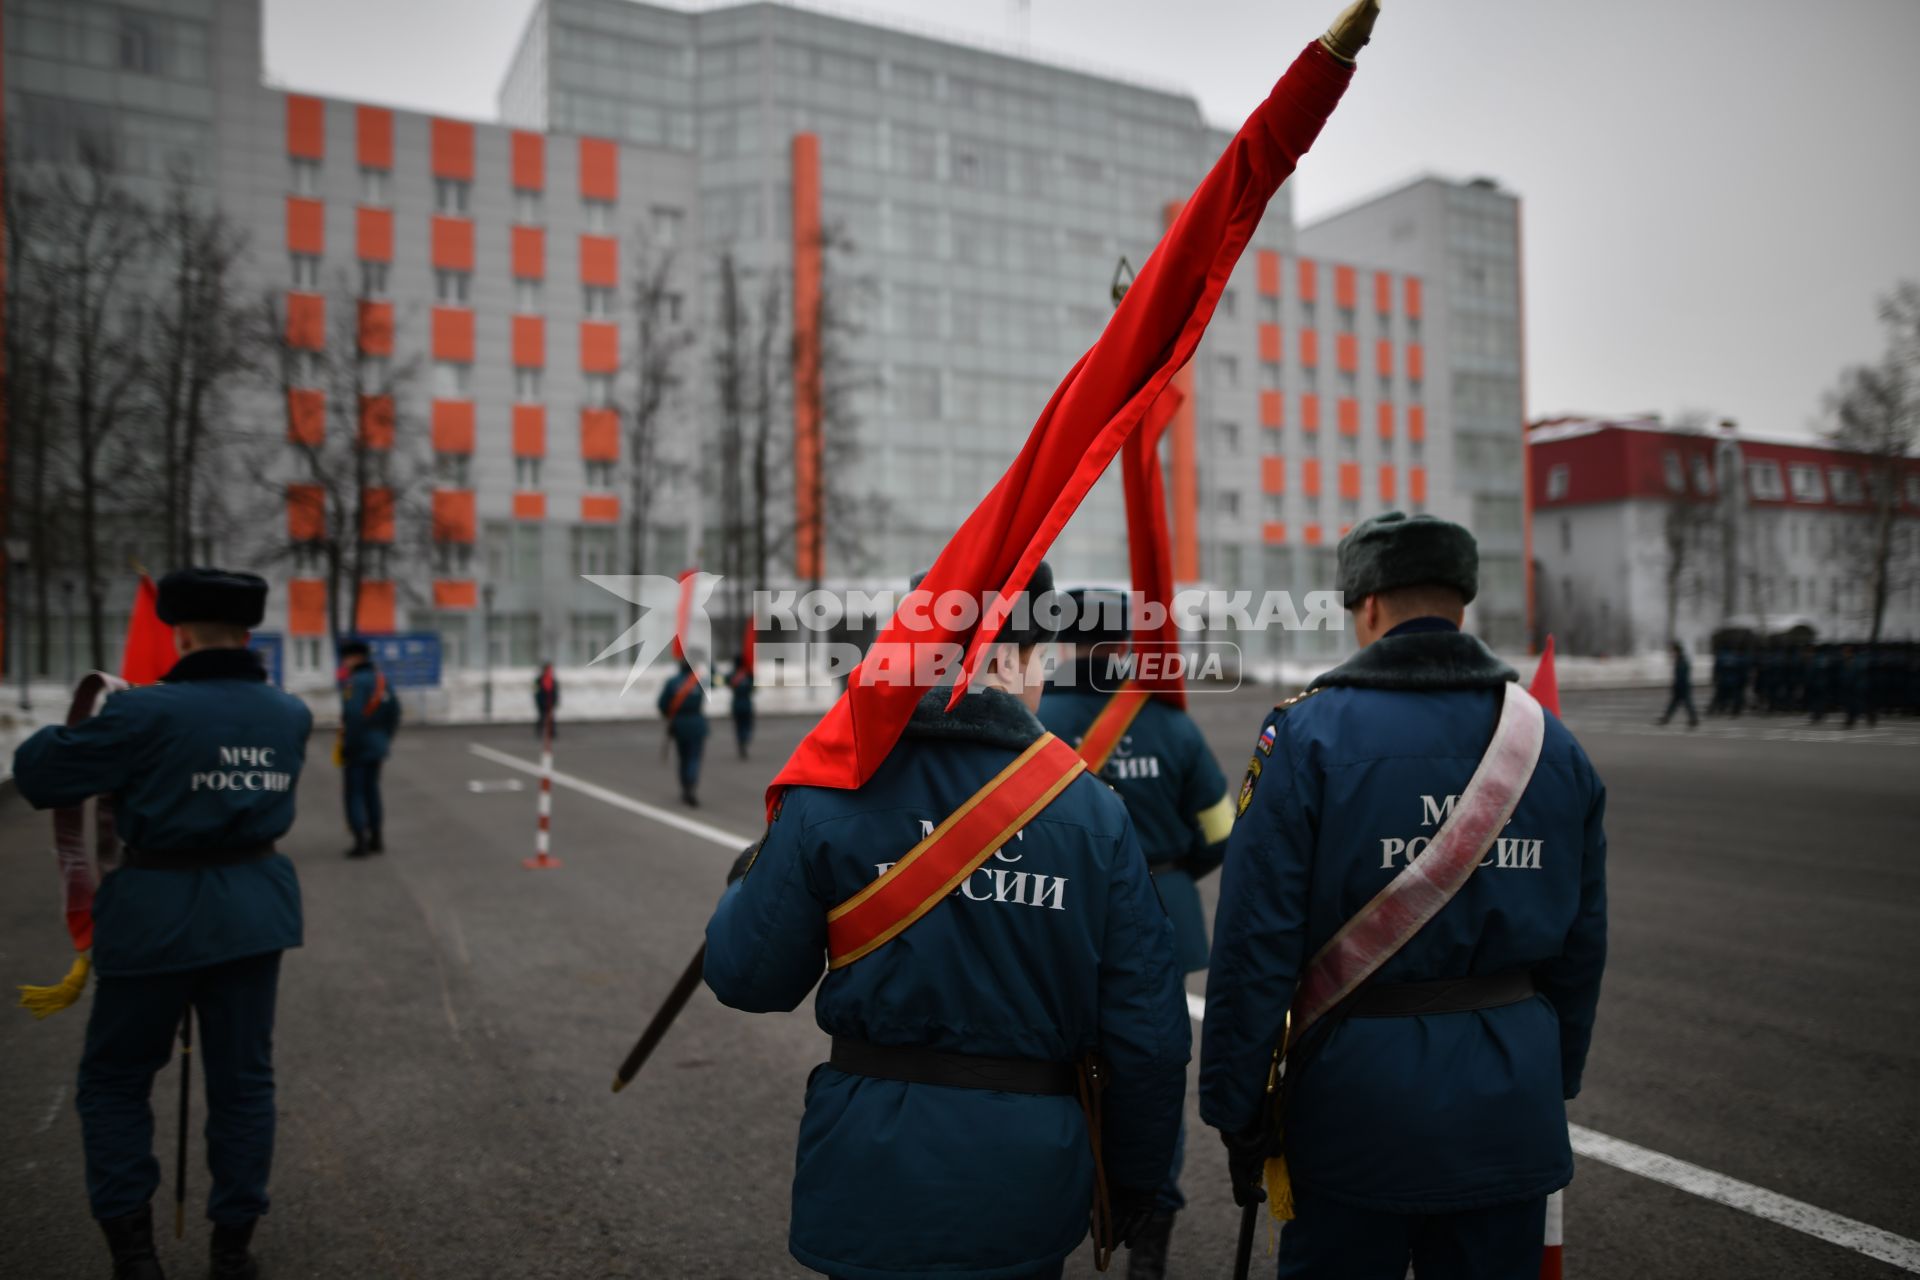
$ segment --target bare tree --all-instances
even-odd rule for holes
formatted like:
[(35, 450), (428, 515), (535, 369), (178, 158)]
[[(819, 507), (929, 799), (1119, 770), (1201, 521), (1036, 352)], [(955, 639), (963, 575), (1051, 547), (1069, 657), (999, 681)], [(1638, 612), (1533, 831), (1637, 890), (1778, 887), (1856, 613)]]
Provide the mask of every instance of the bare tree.
[(725, 587), (727, 616), (736, 620), (744, 616), (751, 556), (751, 526), (747, 509), (746, 441), (749, 404), (756, 379), (752, 365), (752, 318), (743, 305), (741, 272), (731, 250), (723, 251), (718, 262), (716, 311), (711, 356), (718, 427), (712, 486), (717, 492), (719, 568)]
[(1829, 439), (1859, 455), (1865, 474), (1868, 509), (1849, 543), (1854, 576), (1866, 590), (1870, 621), (1868, 643), (1880, 640), (1892, 576), (1895, 520), (1907, 462), (1920, 442), (1920, 282), (1904, 281), (1880, 302), (1880, 315), (1887, 332), (1887, 350), (1877, 363), (1849, 368), (1828, 398)]
[(630, 487), (628, 544), (630, 572), (636, 576), (646, 572), (647, 534), (655, 495), (663, 477), (659, 444), (664, 414), (683, 381), (682, 360), (695, 335), (681, 319), (682, 296), (673, 289), (675, 255), (643, 231), (637, 235), (632, 286), (635, 343), (631, 363), (635, 376), (634, 394), (625, 414)]
[[(1700, 577), (1700, 562), (1708, 550), (1709, 537), (1717, 522), (1714, 502), (1692, 491), (1691, 472), (1694, 459), (1703, 455), (1692, 448), (1677, 448), (1678, 473), (1666, 475), (1668, 497), (1662, 523), (1664, 552), (1663, 579), (1665, 594), (1665, 640), (1669, 646), (1677, 640), (1679, 603), (1685, 584)], [(1698, 411), (1684, 411), (1674, 423), (1675, 434), (1697, 441), (1704, 438), (1711, 415)]]

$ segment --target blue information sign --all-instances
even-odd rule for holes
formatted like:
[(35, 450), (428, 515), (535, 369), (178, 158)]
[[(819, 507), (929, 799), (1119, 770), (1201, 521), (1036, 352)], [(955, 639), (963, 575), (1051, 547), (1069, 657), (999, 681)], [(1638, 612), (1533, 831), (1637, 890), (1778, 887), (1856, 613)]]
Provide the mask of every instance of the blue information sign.
[(394, 686), (405, 687), (438, 686), (441, 682), (442, 653), (440, 636), (434, 632), (409, 632), (375, 636), (357, 637), (368, 645), (373, 659)]
[(253, 632), (250, 637), (249, 648), (260, 656), (273, 685), (284, 687), (284, 639), (278, 632)]

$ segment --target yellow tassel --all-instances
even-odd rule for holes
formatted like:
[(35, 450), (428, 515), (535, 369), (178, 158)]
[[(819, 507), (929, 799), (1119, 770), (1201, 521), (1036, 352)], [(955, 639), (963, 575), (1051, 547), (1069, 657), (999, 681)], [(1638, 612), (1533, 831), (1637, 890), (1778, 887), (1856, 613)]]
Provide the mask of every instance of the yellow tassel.
[(76, 957), (70, 970), (61, 982), (52, 986), (21, 985), (19, 1004), (34, 1014), (37, 1019), (43, 1019), (75, 1003), (84, 991), (90, 970), (90, 961), (87, 952), (81, 952)]
[(1268, 1158), (1265, 1167), (1265, 1180), (1271, 1217), (1283, 1222), (1292, 1220), (1295, 1216), (1294, 1204), (1289, 1171), (1284, 1154)]

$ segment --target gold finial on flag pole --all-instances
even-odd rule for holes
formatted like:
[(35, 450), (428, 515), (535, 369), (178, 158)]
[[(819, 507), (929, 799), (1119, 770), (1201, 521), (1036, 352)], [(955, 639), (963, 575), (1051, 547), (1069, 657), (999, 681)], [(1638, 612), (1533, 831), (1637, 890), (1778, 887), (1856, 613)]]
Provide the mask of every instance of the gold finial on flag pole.
[(1350, 64), (1355, 62), (1360, 51), (1369, 41), (1379, 14), (1379, 0), (1355, 0), (1336, 19), (1321, 39), (1321, 44), (1338, 59)]

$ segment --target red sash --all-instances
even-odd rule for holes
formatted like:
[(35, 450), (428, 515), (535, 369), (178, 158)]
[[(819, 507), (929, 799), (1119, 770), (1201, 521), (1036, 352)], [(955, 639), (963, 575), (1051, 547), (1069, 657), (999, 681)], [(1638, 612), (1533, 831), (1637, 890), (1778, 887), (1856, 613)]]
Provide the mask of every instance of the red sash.
[(1311, 1025), (1345, 999), (1405, 945), (1465, 885), (1511, 817), (1535, 770), (1544, 738), (1544, 717), (1539, 703), (1515, 682), (1505, 684), (1504, 703), (1492, 740), (1451, 813), (1424, 852), (1412, 860), (1317, 952), (1297, 986), (1289, 1017), (1288, 1041), (1297, 1043)]
[(665, 720), (670, 723), (678, 714), (697, 682), (695, 676), (689, 675), (683, 678), (681, 683), (670, 700), (665, 715)]
[(1098, 774), (1153, 693), (1130, 679), (1113, 694), (1084, 734), (1078, 749), (1089, 770)]
[(828, 912), (829, 969), (846, 967), (896, 937), (933, 909), (1051, 802), (1087, 767), (1085, 760), (1054, 735), (1045, 733), (872, 883)]

